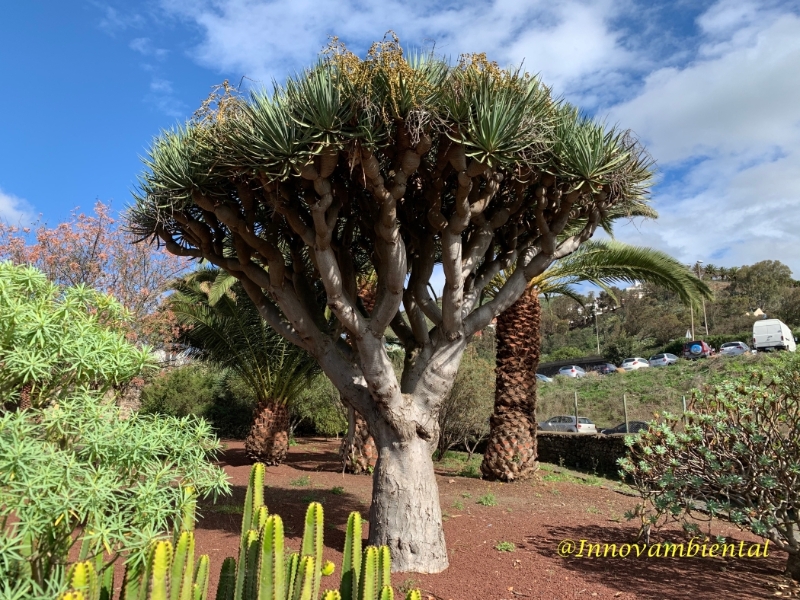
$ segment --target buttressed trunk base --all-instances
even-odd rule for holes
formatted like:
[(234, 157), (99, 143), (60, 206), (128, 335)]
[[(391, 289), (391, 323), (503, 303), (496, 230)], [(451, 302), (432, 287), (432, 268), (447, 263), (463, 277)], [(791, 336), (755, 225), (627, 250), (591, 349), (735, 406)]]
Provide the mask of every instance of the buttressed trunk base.
[(348, 432), (342, 441), (339, 454), (343, 469), (346, 473), (359, 474), (371, 474), (374, 469), (378, 455), (377, 448), (368, 428), (367, 423), (363, 416), (352, 408), (348, 408)]
[(446, 569), (449, 563), (444, 538), (438, 488), (433, 467), (431, 446), (426, 440), (415, 438), (408, 442), (378, 439), (379, 454), (373, 477), (373, 491), (370, 518), (369, 545), (388, 545), (392, 555), (392, 571), (399, 572), (437, 573)]

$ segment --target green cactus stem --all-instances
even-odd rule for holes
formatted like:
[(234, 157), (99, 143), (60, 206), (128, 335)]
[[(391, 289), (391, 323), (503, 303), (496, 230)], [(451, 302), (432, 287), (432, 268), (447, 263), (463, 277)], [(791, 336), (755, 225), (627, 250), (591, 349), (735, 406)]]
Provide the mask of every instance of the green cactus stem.
[(146, 596), (146, 600), (168, 600), (169, 596), (169, 584), (171, 561), (173, 552), (171, 542), (167, 541), (158, 541), (153, 546), (149, 555), (145, 579), (147, 588)]
[(297, 580), (294, 591), (294, 594), (291, 600), (318, 600), (313, 594), (313, 588), (314, 582), (318, 569), (315, 563), (315, 559), (311, 556), (303, 556), (300, 561)]
[(193, 532), (184, 529), (180, 534), (176, 543), (172, 563), (170, 575), (170, 600), (191, 600), (191, 591), (193, 582), (195, 542)]
[(87, 561), (84, 561), (73, 564), (68, 570), (67, 579), (68, 585), (73, 591), (82, 593), (86, 600), (99, 600), (100, 587), (97, 574), (91, 562)]
[(265, 468), (263, 464), (257, 463), (252, 466), (246, 495), (243, 515), (238, 566), (236, 576), (236, 582), (234, 600), (248, 600), (243, 595), (244, 591), (247, 562), (249, 532), (254, 529), (254, 517), (257, 525), (259, 509), (264, 505), (263, 496)]
[(394, 595), (393, 588), (389, 585), (384, 585), (381, 589), (379, 600), (394, 600)]
[(219, 582), (216, 595), (216, 600), (234, 600), (236, 581), (236, 576), (237, 566), (234, 557), (227, 557), (223, 562), (221, 568)]
[[(378, 548), (378, 566), (377, 590), (383, 590), (386, 586), (391, 587), (391, 556), (388, 546), (385, 545)], [(383, 593), (381, 591), (381, 599)]]
[(208, 555), (201, 555), (198, 560), (195, 570), (191, 593), (191, 600), (206, 600), (208, 593), (210, 566), (210, 560)]
[(377, 600), (378, 590), (377, 584), (379, 579), (378, 568), (378, 549), (373, 546), (367, 546), (364, 551), (359, 582), (359, 591), (358, 600)]
[(343, 556), (341, 583), (340, 584), (340, 595), (343, 600), (357, 600), (361, 564), (362, 542), (362, 527), (360, 513), (354, 512), (349, 515), (347, 526)]
[(300, 562), (300, 557), (299, 553), (292, 553), (286, 562), (286, 598), (291, 600), (294, 596), (294, 591), (297, 584), (298, 574)]
[(259, 554), (259, 536), (258, 532), (254, 530), (249, 530), (246, 541), (247, 545), (246, 559), (244, 563), (239, 565), (239, 570), (243, 570), (245, 574), (242, 600), (254, 600), (257, 591)]
[(258, 582), (258, 596), (252, 600), (284, 600), (286, 596), (286, 569), (284, 563), (284, 532), (281, 518), (277, 515), (269, 515), (260, 533), (260, 557), (257, 576)]
[(304, 531), (301, 552), (302, 556), (310, 556), (314, 558), (315, 570), (312, 588), (312, 598), (315, 600), (319, 597), (321, 573), (322, 568), (324, 564), (322, 555), (323, 548), (324, 513), (321, 503), (314, 502), (309, 505), (306, 513)]

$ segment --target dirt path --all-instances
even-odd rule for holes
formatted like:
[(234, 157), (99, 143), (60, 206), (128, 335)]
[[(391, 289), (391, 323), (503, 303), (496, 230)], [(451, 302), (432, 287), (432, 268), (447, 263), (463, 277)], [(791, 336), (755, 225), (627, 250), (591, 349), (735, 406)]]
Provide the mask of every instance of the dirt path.
[[(393, 576), (395, 588), (420, 587), (424, 597), (439, 600), (467, 600), (607, 598), (626, 600), (637, 598), (748, 599), (792, 595), (792, 589), (777, 587), (787, 583), (780, 575), (787, 556), (770, 548), (769, 558), (562, 558), (557, 552), (559, 542), (566, 539), (623, 545), (634, 540), (636, 527), (623, 516), (636, 500), (613, 490), (617, 483), (575, 474), (546, 464), (536, 481), (510, 485), (442, 474), (438, 476), (446, 539), (451, 556), (449, 569), (435, 576), (401, 572)], [(290, 450), (287, 464), (267, 469), (265, 499), (270, 512), (281, 514), (286, 527), (288, 547), (298, 550), (304, 513), (309, 501), (321, 501), (324, 508), (326, 557), (337, 564), (337, 573), (326, 582), (330, 588), (337, 585), (347, 515), (355, 509), (367, 517), (371, 492), (371, 477), (346, 475), (336, 471), (336, 442), (306, 438)], [(214, 506), (204, 506), (197, 528), (197, 551), (212, 555), (211, 599), (215, 593), (219, 567), (225, 557), (237, 555), (242, 505), (250, 469), (241, 443), (231, 441), (220, 463), (231, 477), (235, 494)], [(749, 544), (760, 540), (719, 521), (713, 532)]]

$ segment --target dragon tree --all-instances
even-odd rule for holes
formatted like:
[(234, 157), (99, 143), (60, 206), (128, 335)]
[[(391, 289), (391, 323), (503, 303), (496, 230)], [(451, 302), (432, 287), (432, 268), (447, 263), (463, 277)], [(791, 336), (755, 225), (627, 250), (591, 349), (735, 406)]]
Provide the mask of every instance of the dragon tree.
[[(370, 544), (390, 546), (395, 571), (439, 572), (448, 566), (437, 486), (431, 457), (438, 439), (437, 412), (453, 383), (466, 342), (521, 297), (529, 281), (581, 246), (609, 219), (645, 208), (651, 174), (649, 158), (632, 136), (589, 119), (567, 103), (554, 99), (538, 78), (517, 69), (502, 69), (481, 55), (463, 56), (455, 65), (424, 53), (406, 56), (396, 39), (374, 44), (363, 60), (334, 42), (315, 65), (268, 92), (255, 92), (246, 99), (227, 92), (210, 99), (188, 124), (162, 133), (152, 144), (129, 217), (129, 227), (143, 239), (156, 240), (176, 255), (206, 260), (237, 278), (271, 328), (313, 356), (350, 406), (364, 417), (378, 449), (370, 514)], [(358, 296), (356, 264), (370, 263), (377, 279), (374, 303), (368, 311)], [(405, 347), (405, 366), (398, 381), (383, 341), (389, 327)], [(482, 291), (503, 268), (515, 270), (489, 301), (482, 302)], [(427, 287), (436, 264), (440, 262), (446, 281), (438, 303)]]

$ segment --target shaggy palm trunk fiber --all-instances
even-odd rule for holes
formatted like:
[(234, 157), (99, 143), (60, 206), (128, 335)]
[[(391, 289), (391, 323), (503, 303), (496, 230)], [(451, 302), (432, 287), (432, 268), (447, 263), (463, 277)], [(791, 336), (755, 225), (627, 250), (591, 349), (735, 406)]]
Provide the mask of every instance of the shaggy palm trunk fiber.
[(24, 384), (20, 392), (20, 396), (19, 407), (20, 410), (26, 410), (32, 408), (31, 396), (31, 392), (32, 388), (31, 384)]
[(373, 477), (373, 490), (369, 521), (370, 525), (369, 545), (387, 545), (391, 550), (393, 571), (428, 573), (438, 573), (447, 568), (449, 564), (444, 538), (438, 488), (433, 467), (432, 454), (433, 449), (429, 441), (416, 437), (403, 442), (387, 424), (380, 424), (373, 434), (378, 441), (379, 453)]
[(537, 470), (536, 423), (535, 415), (536, 403), (536, 371), (538, 367), (540, 354), (540, 320), (541, 312), (537, 291), (531, 290), (522, 295), (518, 301), (497, 317), (496, 332), (496, 387), (494, 409), (490, 422), (490, 434), (481, 469), (484, 478), (509, 482), (528, 478)]
[(261, 401), (254, 411), (254, 421), (250, 431), (245, 441), (245, 450), (250, 459), (270, 465), (277, 465), (284, 461), (288, 452), (289, 442), (288, 432), (289, 426), (289, 414), (285, 403), (270, 401)]
[(348, 407), (348, 434), (343, 438), (339, 454), (342, 464), (343, 471), (354, 474), (369, 474), (373, 472), (378, 456), (377, 448), (368, 428), (366, 420), (354, 409)]

